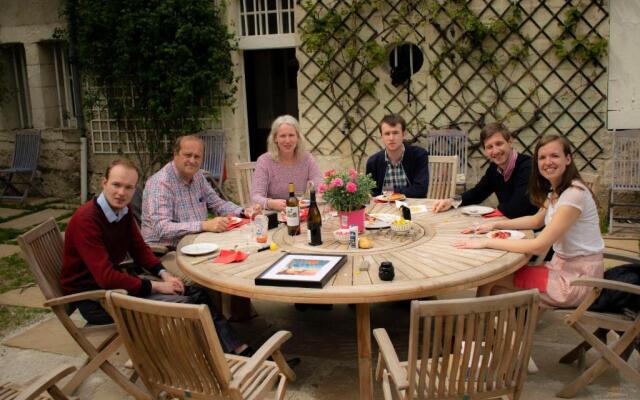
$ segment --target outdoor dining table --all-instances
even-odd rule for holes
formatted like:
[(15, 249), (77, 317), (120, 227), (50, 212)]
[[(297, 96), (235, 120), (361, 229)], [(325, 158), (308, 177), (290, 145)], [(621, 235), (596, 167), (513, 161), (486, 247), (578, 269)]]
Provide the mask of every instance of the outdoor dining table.
[[(270, 231), (271, 240), (278, 245), (278, 249), (251, 253), (247, 259), (239, 263), (215, 264), (211, 261), (201, 262), (203, 257), (190, 257), (179, 250), (186, 244), (212, 242), (224, 249), (242, 248), (248, 244), (255, 249), (255, 244), (251, 243), (251, 226), (247, 225), (224, 233), (204, 233), (185, 236), (178, 245), (177, 258), (178, 265), (187, 276), (199, 284), (228, 294), (258, 299), (289, 303), (330, 304), (356, 304), (359, 385), (360, 399), (369, 399), (373, 397), (370, 304), (426, 297), (483, 285), (499, 279), (515, 271), (527, 262), (528, 255), (489, 249), (456, 249), (452, 242), (470, 237), (460, 232), (475, 222), (482, 222), (482, 217), (465, 215), (456, 209), (434, 215), (430, 210), (431, 202), (424, 199), (408, 199), (407, 203), (413, 208), (411, 232), (405, 233), (391, 233), (389, 229), (368, 230), (363, 234), (373, 241), (374, 247), (370, 249), (349, 249), (348, 245), (335, 240), (332, 233), (338, 228), (338, 217), (323, 221), (322, 234), (323, 246), (308, 246), (304, 223), (302, 235), (288, 236), (285, 225)], [(255, 285), (253, 280), (287, 252), (291, 253), (340, 254), (347, 255), (347, 261), (323, 288), (310, 288)], [(377, 274), (381, 261), (391, 261), (395, 268), (395, 278), (391, 281), (382, 281)], [(367, 213), (401, 214), (394, 204), (377, 203), (367, 206)], [(413, 206), (428, 205), (419, 210)]]

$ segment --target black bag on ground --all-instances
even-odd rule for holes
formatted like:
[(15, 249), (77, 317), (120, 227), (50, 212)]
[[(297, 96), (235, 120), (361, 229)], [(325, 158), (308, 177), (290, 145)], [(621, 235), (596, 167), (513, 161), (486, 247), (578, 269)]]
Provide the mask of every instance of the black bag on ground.
[[(592, 311), (605, 312), (621, 313), (625, 308), (636, 312), (640, 311), (640, 296), (633, 294), (616, 290), (607, 289), (603, 289), (600, 295), (589, 309)], [(608, 270), (604, 273), (604, 279), (627, 283), (640, 286), (640, 264), (626, 264), (621, 266), (615, 267)]]

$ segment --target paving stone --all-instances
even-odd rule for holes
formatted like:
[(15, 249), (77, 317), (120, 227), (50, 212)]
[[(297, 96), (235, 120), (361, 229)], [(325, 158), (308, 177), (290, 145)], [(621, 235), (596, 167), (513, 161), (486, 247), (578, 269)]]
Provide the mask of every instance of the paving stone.
[(58, 198), (54, 197), (49, 197), (47, 198), (28, 198), (26, 202), (26, 204), (33, 206), (35, 206), (59, 200)]
[(1, 258), (13, 255), (13, 254), (20, 253), (21, 251), (20, 247), (16, 245), (0, 244), (0, 258)]
[(55, 208), (71, 210), (77, 209), (80, 205), (80, 204), (60, 203), (54, 203), (47, 206), (51, 208)]
[(605, 238), (605, 245), (607, 248), (624, 250), (635, 253), (640, 255), (640, 240), (634, 239), (623, 239)]
[(0, 224), (0, 228), (24, 229), (41, 223), (51, 217), (56, 218), (69, 212), (68, 210), (62, 210), (47, 209), (31, 214), (9, 221)]
[(7, 218), (23, 213), (25, 210), (20, 209), (6, 208), (0, 208), (0, 218)]
[(38, 308), (46, 308), (43, 304), (45, 300), (44, 296), (38, 286), (32, 286), (24, 289), (16, 289), (0, 294), (0, 304), (18, 306)]

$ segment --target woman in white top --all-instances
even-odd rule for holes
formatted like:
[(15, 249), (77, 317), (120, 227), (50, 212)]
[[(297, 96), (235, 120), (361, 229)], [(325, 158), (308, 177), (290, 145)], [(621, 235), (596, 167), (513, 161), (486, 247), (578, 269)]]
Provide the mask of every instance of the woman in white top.
[(584, 184), (572, 159), (570, 144), (566, 138), (558, 135), (549, 135), (544, 137), (537, 143), (534, 154), (535, 166), (532, 170), (532, 175), (529, 186), (531, 202), (541, 208), (535, 215), (486, 223), (479, 228), (479, 233), (497, 229), (535, 229), (544, 228), (535, 238), (516, 240), (492, 239), (470, 240), (454, 243), (457, 248), (489, 248), (529, 254), (539, 254), (552, 245), (555, 253), (551, 261), (542, 266), (527, 266), (520, 269), (513, 275), (496, 282), (493, 292), (519, 289), (536, 288), (540, 290), (542, 304), (552, 307), (572, 307), (578, 305), (587, 294), (589, 288), (569, 285), (572, 279), (583, 276), (603, 278), (603, 256), (604, 242), (600, 232), (598, 212), (592, 193)]

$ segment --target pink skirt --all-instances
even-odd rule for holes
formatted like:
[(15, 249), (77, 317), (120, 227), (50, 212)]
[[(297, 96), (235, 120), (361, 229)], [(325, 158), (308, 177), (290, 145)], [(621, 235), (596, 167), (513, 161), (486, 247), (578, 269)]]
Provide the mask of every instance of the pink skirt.
[(556, 253), (551, 260), (543, 266), (526, 266), (517, 271), (514, 276), (514, 286), (525, 289), (538, 288), (541, 293), (540, 299), (542, 305), (561, 308), (576, 307), (585, 297), (591, 288), (582, 286), (571, 286), (570, 282), (575, 278), (582, 277), (602, 278), (604, 272), (603, 253), (592, 255), (567, 258), (561, 256)]

